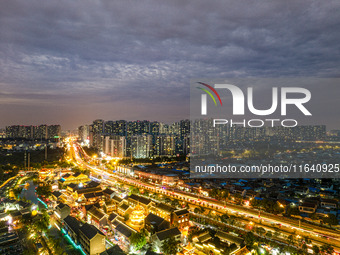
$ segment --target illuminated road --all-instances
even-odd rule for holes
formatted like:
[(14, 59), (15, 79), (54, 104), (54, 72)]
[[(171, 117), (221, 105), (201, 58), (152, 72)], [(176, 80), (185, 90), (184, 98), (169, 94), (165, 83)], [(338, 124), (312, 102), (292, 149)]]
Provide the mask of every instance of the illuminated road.
[(79, 153), (87, 160), (91, 160), (91, 159), (78, 144), (73, 142), (69, 147), (73, 152), (77, 165), (89, 168), (97, 174), (109, 177), (105, 181), (113, 185), (117, 181), (158, 193), (197, 205), (207, 207), (222, 213), (238, 213), (246, 217), (249, 217), (249, 221), (253, 221), (255, 219), (261, 220), (268, 224), (281, 224), (282, 228), (285, 228), (281, 230), (292, 234), (307, 235), (318, 245), (327, 243), (332, 245), (338, 253), (340, 250), (340, 232), (338, 231), (325, 228), (302, 222), (301, 223), (297, 220), (275, 215), (238, 205), (227, 203), (223, 203), (214, 199), (200, 196), (193, 194), (176, 190), (169, 190), (146, 183), (140, 181), (135, 179), (117, 174), (110, 173), (98, 167), (93, 166), (82, 160)]

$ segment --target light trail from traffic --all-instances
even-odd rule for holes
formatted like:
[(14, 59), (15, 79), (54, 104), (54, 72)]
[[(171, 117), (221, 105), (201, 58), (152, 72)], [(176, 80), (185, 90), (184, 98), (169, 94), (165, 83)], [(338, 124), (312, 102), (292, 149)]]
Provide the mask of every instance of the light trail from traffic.
[[(318, 244), (323, 243), (328, 243), (334, 246), (336, 252), (340, 252), (340, 234), (338, 231), (327, 229), (317, 226), (291, 219), (270, 214), (265, 212), (232, 204), (228, 203), (224, 204), (211, 198), (204, 197), (193, 194), (180, 191), (170, 191), (166, 189), (149, 184), (124, 176), (107, 172), (107, 171), (91, 165), (83, 160), (78, 153), (79, 153), (86, 159), (92, 159), (86, 153), (80, 145), (73, 141), (71, 147), (74, 151), (75, 160), (78, 165), (87, 167), (97, 174), (106, 176), (110, 179), (105, 179), (105, 181), (113, 185), (118, 181), (134, 186), (145, 189), (188, 202), (197, 206), (204, 206), (222, 213), (230, 212), (231, 213), (235, 212), (248, 217), (252, 217), (269, 223), (280, 224), (287, 228), (285, 231), (295, 234), (299, 230), (301, 235), (307, 233), (311, 235), (309, 238)], [(325, 236), (328, 240), (323, 240), (321, 236)]]

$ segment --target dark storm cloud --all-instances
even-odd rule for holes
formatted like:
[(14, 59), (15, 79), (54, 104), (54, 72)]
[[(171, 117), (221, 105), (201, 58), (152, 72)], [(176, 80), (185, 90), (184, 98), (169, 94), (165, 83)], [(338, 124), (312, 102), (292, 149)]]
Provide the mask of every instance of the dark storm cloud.
[(47, 1), (43, 0), (23, 1), (4, 0), (0, 5), (0, 113), (2, 125), (33, 121), (30, 114), (35, 111), (34, 122), (48, 120), (61, 123), (67, 129), (96, 118), (115, 119), (157, 119), (167, 121), (188, 117), (189, 109), (189, 80), (194, 77), (297, 76), (324, 76), (339, 77), (339, 49), (340, 1), (237, 1), (103, 1)]

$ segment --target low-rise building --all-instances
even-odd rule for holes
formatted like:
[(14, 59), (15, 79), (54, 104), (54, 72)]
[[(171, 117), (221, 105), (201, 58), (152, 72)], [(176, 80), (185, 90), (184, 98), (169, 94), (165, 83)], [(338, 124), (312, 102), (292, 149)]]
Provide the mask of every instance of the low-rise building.
[(243, 245), (244, 241), (244, 239), (239, 237), (237, 237), (228, 233), (220, 231), (218, 231), (215, 235), (215, 237), (217, 237), (223, 242), (229, 243), (228, 244), (229, 246), (234, 243), (235, 244), (239, 247)]
[(81, 173), (78, 173), (74, 174), (65, 174), (60, 180), (59, 178), (59, 183), (62, 185), (68, 185), (72, 183), (78, 184), (81, 183), (85, 183), (91, 181), (87, 175)]
[(75, 199), (84, 199), (84, 196), (81, 195), (83, 195), (91, 193), (95, 193), (102, 192), (102, 191), (101, 187), (82, 187), (84, 188), (80, 188), (76, 190), (72, 194)]
[(117, 214), (113, 212), (113, 213), (110, 214), (108, 218), (108, 222), (109, 226), (111, 224), (116, 220), (124, 221), (123, 220), (123, 218)]
[(112, 247), (101, 253), (100, 255), (126, 255), (126, 253), (118, 246), (120, 245), (116, 245)]
[(171, 222), (172, 214), (175, 210), (176, 209), (172, 207), (163, 203), (158, 203), (155, 205), (151, 206), (150, 210), (149, 211), (154, 214), (158, 216), (163, 218), (168, 221)]
[(96, 207), (94, 206), (87, 211), (87, 220), (97, 227), (99, 228), (103, 226), (107, 225), (108, 221), (108, 215), (103, 212)]
[(115, 203), (111, 200), (107, 201), (106, 201), (103, 206), (103, 208), (106, 214), (111, 214), (113, 212), (117, 211), (117, 208), (116, 203)]
[(68, 216), (64, 219), (63, 228), (65, 231), (71, 238), (75, 243), (79, 243), (78, 237), (79, 235), (79, 229), (81, 226), (81, 222), (80, 222), (75, 218), (71, 216)]
[(122, 201), (122, 203), (118, 206), (117, 211), (119, 215), (124, 216), (130, 209), (131, 211), (131, 207), (126, 203), (128, 202)]
[(130, 167), (124, 166), (117, 166), (116, 168), (117, 172), (121, 173), (125, 175), (131, 176), (134, 175), (134, 169)]
[(60, 201), (63, 195), (61, 192), (57, 191), (53, 191), (52, 194), (52, 199), (56, 201)]
[(179, 228), (183, 228), (189, 226), (189, 211), (186, 209), (180, 209), (182, 210), (177, 210), (173, 212), (172, 225), (177, 227)]
[(71, 208), (66, 204), (62, 203), (60, 203), (56, 206), (54, 214), (55, 212), (55, 215), (59, 218), (57, 219), (63, 220), (68, 216), (69, 216), (71, 212)]
[(105, 243), (106, 243), (105, 239), (105, 235), (98, 229), (94, 226), (86, 223), (84, 225), (79, 228), (79, 242), (84, 252), (88, 255), (96, 255), (101, 253), (105, 251)]
[(147, 212), (149, 212), (149, 210), (154, 203), (149, 199), (145, 198), (144, 197), (133, 194), (129, 196), (128, 196), (127, 200), (129, 205), (133, 208), (137, 206), (138, 205), (142, 206), (145, 210)]
[(159, 248), (160, 249), (165, 241), (169, 238), (173, 238), (180, 243), (181, 233), (177, 227), (175, 227), (173, 228), (167, 229), (156, 233), (153, 235), (152, 235), (151, 239), (155, 246)]
[(170, 228), (170, 222), (169, 222), (162, 218), (152, 213), (149, 213), (147, 217), (144, 220), (144, 226), (147, 231), (151, 234)]
[(112, 199), (115, 195), (115, 193), (112, 189), (108, 188), (103, 191), (104, 196), (108, 199)]
[(169, 185), (173, 185), (177, 183), (179, 179), (179, 178), (178, 174), (170, 172), (169, 173), (163, 170), (162, 171), (155, 169), (151, 170), (136, 170), (134, 171), (134, 175), (137, 176), (142, 179), (151, 180), (152, 182), (164, 184)]
[(100, 192), (89, 193), (83, 194), (78, 198), (78, 201), (84, 202), (88, 204), (95, 203), (96, 201), (100, 201), (101, 200), (103, 196), (103, 192), (100, 191)]
[(130, 239), (129, 241), (130, 236), (134, 233), (137, 233), (137, 231), (125, 224), (121, 221), (118, 219), (116, 219), (112, 224), (113, 230), (115, 235), (115, 239), (121, 241), (119, 242), (124, 243), (128, 248), (130, 244)]

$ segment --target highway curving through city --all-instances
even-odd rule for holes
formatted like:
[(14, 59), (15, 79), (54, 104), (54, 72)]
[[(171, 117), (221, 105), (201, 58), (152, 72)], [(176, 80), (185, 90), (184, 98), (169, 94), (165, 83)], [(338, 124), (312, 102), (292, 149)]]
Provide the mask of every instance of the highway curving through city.
[(177, 190), (171, 189), (167, 187), (161, 187), (148, 183), (142, 182), (139, 180), (116, 173), (110, 173), (99, 167), (91, 165), (82, 159), (91, 160), (91, 159), (77, 142), (72, 142), (71, 146), (68, 147), (73, 151), (72, 153), (77, 164), (90, 169), (95, 173), (101, 175), (109, 183), (113, 184), (118, 181), (127, 184), (171, 197), (199, 206), (207, 207), (221, 213), (234, 213), (242, 215), (249, 218), (250, 222), (253, 218), (272, 224), (277, 224), (286, 228), (285, 230), (293, 234), (308, 235), (310, 239), (314, 240), (315, 243), (328, 243), (334, 247), (337, 252), (340, 252), (340, 232), (332, 229), (330, 229), (289, 218), (268, 213), (251, 208), (230, 203), (226, 203), (207, 197)]

